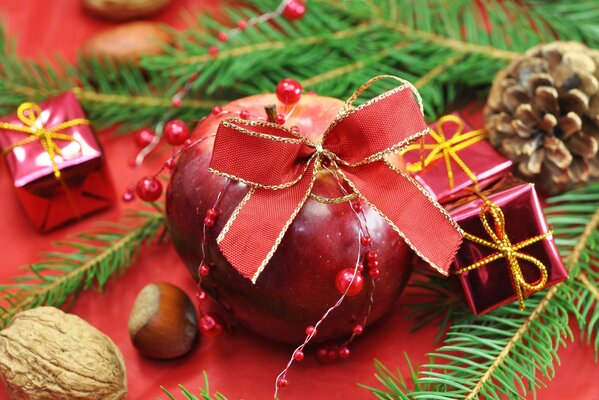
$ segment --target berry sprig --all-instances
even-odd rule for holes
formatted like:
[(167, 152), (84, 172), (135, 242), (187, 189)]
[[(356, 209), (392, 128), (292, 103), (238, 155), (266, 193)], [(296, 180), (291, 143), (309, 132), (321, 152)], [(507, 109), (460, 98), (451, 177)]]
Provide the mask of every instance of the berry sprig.
[[(287, 374), (294, 362), (300, 362), (305, 359), (304, 349), (317, 334), (319, 326), (326, 320), (331, 313), (341, 305), (345, 298), (359, 295), (363, 291), (367, 279), (369, 279), (368, 305), (361, 321), (356, 323), (349, 338), (339, 346), (330, 345), (317, 350), (317, 357), (323, 364), (350, 357), (349, 345), (355, 338), (363, 333), (374, 302), (375, 281), (380, 275), (378, 255), (373, 248), (373, 242), (367, 225), (363, 207), (359, 199), (350, 201), (348, 204), (355, 216), (358, 229), (357, 248), (357, 257), (354, 266), (339, 270), (333, 284), (341, 296), (313, 325), (306, 327), (306, 339), (294, 350), (284, 370), (277, 376), (275, 386), (275, 400), (279, 391), (289, 385)], [(211, 274), (216, 266), (208, 259), (207, 250), (208, 237), (215, 225), (220, 214), (219, 205), (229, 185), (229, 180), (225, 178), (225, 185), (218, 195), (212, 207), (207, 210), (203, 220), (201, 246), (202, 258), (198, 266), (198, 287), (196, 295), (200, 317), (199, 330), (205, 336), (217, 336), (223, 329), (218, 316), (205, 311), (206, 292), (202, 289), (202, 281)], [(141, 200), (154, 201), (159, 198), (162, 192), (162, 186), (156, 177), (165, 168), (172, 169), (176, 163), (177, 156), (187, 148), (215, 136), (211, 135), (192, 142), (187, 125), (183, 121), (174, 120), (167, 123), (164, 129), (166, 142), (174, 146), (184, 145), (171, 156), (156, 175), (143, 177), (138, 183), (136, 191)], [(301, 100), (302, 88), (300, 83), (292, 79), (284, 79), (276, 86), (276, 95), (283, 107), (285, 113), (277, 114), (277, 106), (267, 107), (266, 115), (255, 115), (248, 110), (228, 110), (222, 107), (215, 107), (211, 113), (214, 117), (237, 116), (242, 119), (273, 122), (284, 125)], [(349, 195), (341, 177), (337, 174), (335, 164), (327, 158), (320, 160), (319, 165), (333, 176), (344, 195)], [(299, 135), (300, 128), (294, 125), (292, 130)], [(144, 139), (141, 134), (139, 140)]]
[[(135, 138), (136, 142), (142, 149), (131, 164), (135, 168), (140, 167), (146, 156), (156, 148), (164, 135), (168, 144), (176, 146), (184, 144), (189, 138), (189, 127), (181, 120), (169, 120), (176, 108), (181, 107), (183, 103), (205, 66), (203, 63), (176, 92), (171, 99), (171, 108), (166, 112), (164, 117), (157, 123), (154, 130), (146, 129), (139, 131)], [(249, 27), (269, 22), (280, 16), (292, 21), (302, 19), (307, 10), (305, 0), (283, 0), (275, 10), (247, 20), (241, 20), (237, 22), (235, 27), (227, 31), (218, 32), (215, 37), (221, 45), (210, 45), (207, 50), (212, 57), (217, 57), (221, 46), (229, 41), (231, 37), (240, 34)], [(136, 193), (143, 201), (154, 201), (160, 196), (162, 188), (156, 177), (150, 177), (146, 176), (139, 181), (137, 185), (129, 185), (122, 197), (124, 201), (130, 201), (134, 199)], [(290, 102), (301, 93), (301, 85), (298, 93), (293, 94), (293, 89), (285, 96), (289, 96)], [(252, 118), (248, 112), (241, 111), (240, 117), (244, 119)], [(284, 116), (280, 114), (277, 118), (277, 123), (283, 124), (285, 120)], [(219, 107), (215, 107), (212, 114), (219, 115), (222, 111)], [(157, 192), (158, 197), (153, 198)]]

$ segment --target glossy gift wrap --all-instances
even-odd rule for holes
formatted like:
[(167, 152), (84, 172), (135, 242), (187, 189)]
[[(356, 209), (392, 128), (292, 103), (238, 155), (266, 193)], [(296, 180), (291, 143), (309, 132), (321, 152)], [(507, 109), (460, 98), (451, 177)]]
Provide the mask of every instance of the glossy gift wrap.
[(499, 153), (486, 141), (484, 129), (474, 129), (460, 117), (456, 112), (441, 118), (431, 126), (431, 133), (424, 137), (422, 143), (415, 143), (402, 152), (407, 171), (441, 203), (448, 203), (462, 196), (465, 189), (477, 183), (481, 189), (495, 182), (500, 178), (509, 173), (512, 162)]
[(67, 92), (37, 104), (25, 103), (19, 108), (18, 113), (0, 119), (0, 145), (17, 194), (23, 207), (36, 229), (41, 232), (49, 231), (74, 220), (106, 208), (113, 204), (114, 194), (111, 182), (106, 170), (104, 153), (85, 117), (82, 109), (73, 93)]
[[(511, 181), (507, 186), (499, 184), (499, 188), (487, 191), (482, 197), (488, 200), (498, 215), (493, 215), (488, 206), (484, 217), (488, 223), (486, 230), (480, 214), (481, 207), (485, 207), (485, 202), (481, 196), (473, 195), (468, 198), (464, 198), (447, 208), (451, 215), (467, 234), (455, 258), (454, 269), (464, 293), (467, 303), (476, 315), (484, 314), (501, 306), (520, 300), (523, 307), (525, 298), (534, 291), (543, 289), (567, 279), (568, 275), (552, 237), (535, 190), (532, 184)], [(468, 238), (468, 234), (487, 242), (486, 245)], [(527, 291), (526, 286), (533, 287), (537, 285), (536, 289)], [(505, 245), (502, 239), (506, 239), (510, 246)], [(470, 270), (477, 263), (481, 265)], [(510, 267), (510, 258), (514, 264)]]

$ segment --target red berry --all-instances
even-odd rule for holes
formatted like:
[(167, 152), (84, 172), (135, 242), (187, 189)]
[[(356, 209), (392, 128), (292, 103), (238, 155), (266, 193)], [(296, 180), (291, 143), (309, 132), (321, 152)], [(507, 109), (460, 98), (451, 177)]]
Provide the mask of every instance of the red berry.
[(360, 212), (362, 211), (362, 207), (360, 202), (355, 202), (353, 203), (352, 204), (352, 208), (353, 208), (355, 212)]
[(242, 110), (240, 113), (240, 118), (243, 119), (249, 119), (250, 115), (250, 112), (246, 110)]
[(217, 106), (215, 106), (214, 108), (213, 106), (212, 113), (214, 115), (219, 115), (223, 111), (221, 107)]
[(368, 267), (372, 269), (372, 268), (376, 268), (380, 265), (379, 264), (378, 260), (372, 260), (368, 262)]
[(215, 222), (213, 218), (209, 217), (205, 217), (204, 222), (204, 223), (206, 227), (213, 227)]
[(199, 329), (202, 335), (210, 337), (218, 336), (222, 331), (222, 327), (216, 320), (216, 319), (209, 315), (205, 315), (200, 318), (199, 325)]
[(208, 50), (208, 52), (211, 56), (215, 57), (214, 56), (218, 55), (219, 51), (218, 47), (214, 46), (210, 46)]
[(378, 256), (379, 255), (375, 252), (373, 251), (370, 251), (366, 252), (366, 257), (367, 261), (371, 262), (377, 260)]
[(278, 99), (284, 104), (293, 104), (297, 103), (300, 99), (302, 91), (302, 86), (298, 81), (291, 79), (287, 78), (282, 80), (277, 84), (276, 89), (276, 94)]
[(357, 271), (359, 272), (363, 272), (364, 268), (364, 265), (361, 263), (359, 263), (357, 267)]
[(284, 124), (286, 119), (284, 115), (280, 114), (277, 114), (275, 118), (275, 123), (280, 124), (278, 125), (282, 125)]
[(305, 331), (306, 335), (310, 336), (311, 335), (315, 336), (317, 333), (317, 332), (314, 326), (311, 325), (307, 327)]
[(202, 302), (206, 300), (207, 296), (206, 292), (203, 290), (199, 289), (196, 293), (196, 300), (197, 298), (198, 302)]
[(202, 264), (199, 269), (199, 274), (203, 277), (205, 277), (209, 275), (210, 273), (210, 269), (208, 265), (204, 264)]
[(368, 235), (361, 237), (361, 241), (362, 245), (366, 246), (370, 244), (371, 243), (371, 239), (370, 236), (366, 236)]
[(154, 131), (148, 128), (147, 128), (139, 130), (136, 134), (135, 139), (136, 143), (140, 148), (144, 148), (151, 143), (155, 136)]
[(360, 324), (357, 325), (355, 325), (353, 329), (353, 333), (356, 335), (361, 335), (363, 332), (364, 327)]
[(306, 7), (305, 3), (301, 0), (291, 0), (285, 7), (283, 10), (283, 14), (285, 18), (291, 21), (301, 19), (305, 15), (306, 11)]
[(182, 104), (182, 99), (179, 97), (174, 97), (172, 100), (172, 105), (175, 107), (180, 107)]
[(286, 378), (282, 377), (280, 378), (279, 378), (277, 383), (280, 388), (284, 388), (288, 386), (289, 384), (288, 380)]
[(335, 361), (337, 357), (337, 352), (329, 346), (327, 347), (323, 347), (317, 350), (317, 358), (321, 363), (325, 364), (329, 364)]
[(370, 268), (368, 272), (371, 277), (374, 278), (378, 276), (380, 272), (378, 268)]
[(139, 180), (136, 186), (136, 192), (140, 199), (147, 202), (152, 202), (158, 199), (162, 193), (162, 185), (158, 179), (154, 176), (146, 176)]
[(244, 30), (247, 26), (247, 22), (244, 20), (240, 20), (237, 22), (237, 26), (240, 30)]
[(339, 357), (344, 358), (348, 358), (350, 355), (350, 349), (345, 346), (339, 350)]
[(170, 120), (165, 126), (164, 131), (164, 135), (167, 142), (172, 145), (180, 145), (184, 143), (186, 139), (188, 139), (190, 135), (190, 130), (186, 123), (180, 120)]
[(294, 353), (294, 359), (299, 362), (300, 360), (301, 362), (304, 358), (304, 353), (302, 351), (298, 350)]
[(295, 133), (299, 133), (300, 132), (300, 128), (299, 127), (294, 125), (294, 127), (293, 125), (290, 129)]
[[(346, 293), (346, 295), (350, 297), (358, 295), (362, 291), (364, 282), (363, 276), (358, 272), (356, 272), (351, 268), (345, 268), (338, 272), (336, 277), (335, 284), (338, 292), (342, 294)], [(356, 276), (354, 278), (354, 271)]]
[(122, 198), (123, 201), (128, 202), (132, 201), (135, 197), (134, 193), (131, 191), (127, 191), (123, 193)]
[(168, 169), (173, 169), (176, 165), (176, 159), (174, 158), (169, 158), (166, 162), (165, 164)]
[(208, 210), (207, 209), (206, 216), (214, 219), (218, 215), (218, 211), (216, 209), (212, 208)]
[(222, 42), (227, 42), (229, 38), (227, 34), (228, 33), (223, 32), (219, 32), (217, 36), (217, 39)]

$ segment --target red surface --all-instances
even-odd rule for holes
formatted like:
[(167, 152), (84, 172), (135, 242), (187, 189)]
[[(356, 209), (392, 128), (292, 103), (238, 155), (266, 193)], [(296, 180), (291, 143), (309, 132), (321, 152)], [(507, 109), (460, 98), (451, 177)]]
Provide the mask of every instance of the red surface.
[[(273, 380), (288, 358), (290, 351), (288, 347), (271, 343), (241, 329), (232, 334), (226, 333), (215, 339), (205, 339), (187, 358), (169, 362), (153, 362), (140, 357), (130, 344), (127, 331), (127, 318), (135, 296), (145, 284), (155, 281), (170, 281), (193, 293), (193, 282), (169, 244), (148, 248), (125, 275), (111, 282), (104, 294), (89, 292), (80, 297), (72, 311), (112, 337), (122, 350), (127, 364), (131, 399), (165, 398), (159, 390), (160, 384), (174, 390), (178, 382), (193, 390), (200, 386), (202, 370), (207, 370), (212, 388), (224, 392), (232, 399), (267, 399), (272, 397)], [(293, 368), (289, 376), (291, 385), (283, 394), (283, 399), (361, 399), (372, 398), (367, 391), (355, 387), (356, 383), (374, 384), (372, 358), (378, 358), (391, 368), (397, 365), (406, 373), (403, 353), (407, 351), (415, 363), (426, 361), (425, 353), (434, 349), (435, 328), (431, 327), (412, 333), (408, 332), (412, 322), (405, 319), (401, 303), (390, 315), (366, 333), (352, 348), (352, 358), (340, 364), (321, 367), (311, 355), (297, 367)], [(58, 52), (70, 59), (88, 36), (111, 25), (95, 19), (83, 13), (78, 0), (0, 0), (0, 13), (7, 22), (9, 37), (19, 38), (19, 54), (43, 58)], [(6, 168), (2, 162), (0, 169), (0, 220), (4, 229), (0, 230), (0, 247), (2, 251), (0, 282), (6, 282), (20, 272), (16, 266), (39, 260), (38, 252), (50, 249), (50, 242), (90, 227), (94, 221), (116, 220), (125, 207), (119, 203), (114, 209), (46, 236), (37, 234), (27, 220), (13, 192)], [(576, 341), (558, 352), (562, 364), (556, 368), (556, 377), (548, 389), (540, 389), (538, 398), (547, 400), (568, 399), (586, 400), (599, 399), (599, 365), (594, 363), (592, 350), (585, 344)], [(133, 137), (111, 140), (105, 135), (103, 140), (117, 189), (124, 188), (130, 177), (122, 171), (136, 151)], [(180, 26), (183, 22), (178, 16), (182, 9), (199, 8), (210, 1), (174, 0), (172, 6), (156, 19)], [(148, 172), (156, 167), (158, 160), (146, 166)], [(6, 393), (0, 390), (0, 399), (6, 399)]]

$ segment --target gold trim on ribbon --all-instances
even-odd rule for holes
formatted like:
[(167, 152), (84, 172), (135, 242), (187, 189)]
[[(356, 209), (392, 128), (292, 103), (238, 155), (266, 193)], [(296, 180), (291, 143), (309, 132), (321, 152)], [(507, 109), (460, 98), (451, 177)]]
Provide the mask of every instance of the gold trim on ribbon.
[[(498, 251), (468, 266), (458, 269), (453, 273), (460, 275), (491, 263), (499, 259), (505, 258), (508, 264), (512, 285), (517, 295), (519, 303), (520, 310), (525, 310), (524, 299), (535, 292), (544, 288), (548, 279), (548, 274), (547, 267), (540, 261), (534, 257), (519, 251), (525, 247), (550, 237), (553, 233), (551, 230), (547, 232), (522, 241), (516, 244), (512, 244), (506, 232), (505, 218), (501, 208), (487, 199), (483, 197), (484, 202), (481, 208), (479, 216), (485, 230), (492, 241), (489, 241), (466, 232), (464, 234), (464, 238), (481, 245), (497, 250)], [(526, 260), (537, 267), (541, 275), (539, 281), (532, 283), (527, 282), (523, 275), (518, 259)], [(487, 210), (492, 215), (495, 230), (493, 230), (486, 216)]]
[[(217, 243), (221, 243), (227, 233), (243, 207), (257, 188), (263, 188), (275, 190), (290, 187), (303, 179), (309, 167), (314, 163), (311, 180), (308, 190), (284, 226), (271, 249), (251, 279), (254, 284), (276, 250), (289, 227), (305, 203), (307, 199), (311, 197), (318, 201), (326, 200), (311, 193), (318, 171), (322, 168), (321, 163), (324, 158), (328, 158), (331, 162), (331, 166), (352, 188), (353, 192), (336, 200), (346, 201), (355, 197), (359, 198), (367, 204), (389, 224), (422, 259), (443, 275), (448, 275), (442, 268), (434, 264), (426, 257), (412, 244), (401, 230), (381, 211), (360, 193), (355, 186), (342, 172), (337, 163), (350, 167), (354, 167), (377, 161), (381, 161), (415, 185), (444, 216), (451, 224), (458, 233), (463, 234), (463, 230), (459, 226), (429, 192), (405, 172), (394, 167), (384, 159), (388, 155), (409, 147), (410, 143), (430, 132), (429, 128), (413, 133), (408, 137), (391, 146), (355, 163), (346, 162), (332, 152), (322, 147), (327, 135), (336, 125), (350, 114), (408, 88), (414, 93), (421, 113), (423, 113), (422, 99), (416, 88), (409, 81), (390, 75), (382, 75), (371, 79), (358, 88), (348, 100), (324, 133), (320, 142), (314, 142), (286, 128), (274, 123), (258, 121), (250, 121), (233, 118), (224, 119), (221, 123), (240, 132), (265, 139), (297, 144), (302, 143), (316, 150), (307, 161), (304, 170), (292, 182), (271, 186), (249, 181), (240, 177), (209, 168), (209, 171), (218, 175), (247, 184), (251, 187), (250, 191), (238, 205), (217, 238)], [(353, 103), (359, 95), (375, 82), (386, 78), (390, 78), (402, 82), (400, 86), (385, 92), (380, 95), (357, 107), (353, 107)], [(287, 138), (256, 132), (242, 127), (242, 125), (269, 127), (282, 130), (299, 139)]]
[(313, 193), (310, 193), (310, 198), (311, 198), (318, 202), (325, 204), (339, 204), (347, 202), (352, 200), (358, 198), (358, 195), (355, 193), (351, 193), (343, 196), (332, 198), (325, 197), (317, 195)]
[(41, 108), (35, 103), (25, 102), (18, 107), (17, 114), (18, 118), (24, 126), (0, 121), (0, 129), (4, 129), (30, 135), (29, 136), (14, 143), (4, 149), (4, 153), (7, 153), (18, 147), (37, 141), (39, 141), (44, 150), (49, 156), (56, 179), (60, 179), (61, 173), (56, 161), (56, 155), (62, 156), (62, 150), (53, 140), (59, 140), (73, 142), (77, 143), (81, 150), (82, 146), (76, 139), (69, 135), (61, 133), (62, 130), (81, 125), (89, 126), (90, 121), (84, 118), (76, 118), (59, 124), (50, 129), (46, 129), (43, 124), (40, 117), (42, 112)]
[[(486, 132), (482, 129), (475, 130), (468, 132), (463, 132), (464, 126), (463, 122), (459, 117), (452, 115), (442, 116), (438, 121), (436, 130), (430, 129), (430, 136), (437, 142), (432, 144), (416, 143), (408, 146), (399, 153), (403, 156), (406, 152), (416, 150), (420, 151), (420, 160), (416, 163), (408, 165), (406, 169), (408, 172), (415, 173), (421, 171), (431, 164), (441, 159), (445, 162), (450, 190), (455, 187), (455, 182), (454, 173), (451, 163), (452, 159), (476, 185), (478, 181), (474, 173), (466, 164), (457, 153), (458, 152), (484, 139)], [(452, 122), (457, 125), (457, 129), (454, 135), (448, 140), (443, 130), (443, 125), (448, 122)], [(424, 150), (430, 150), (428, 155), (424, 157)]]

